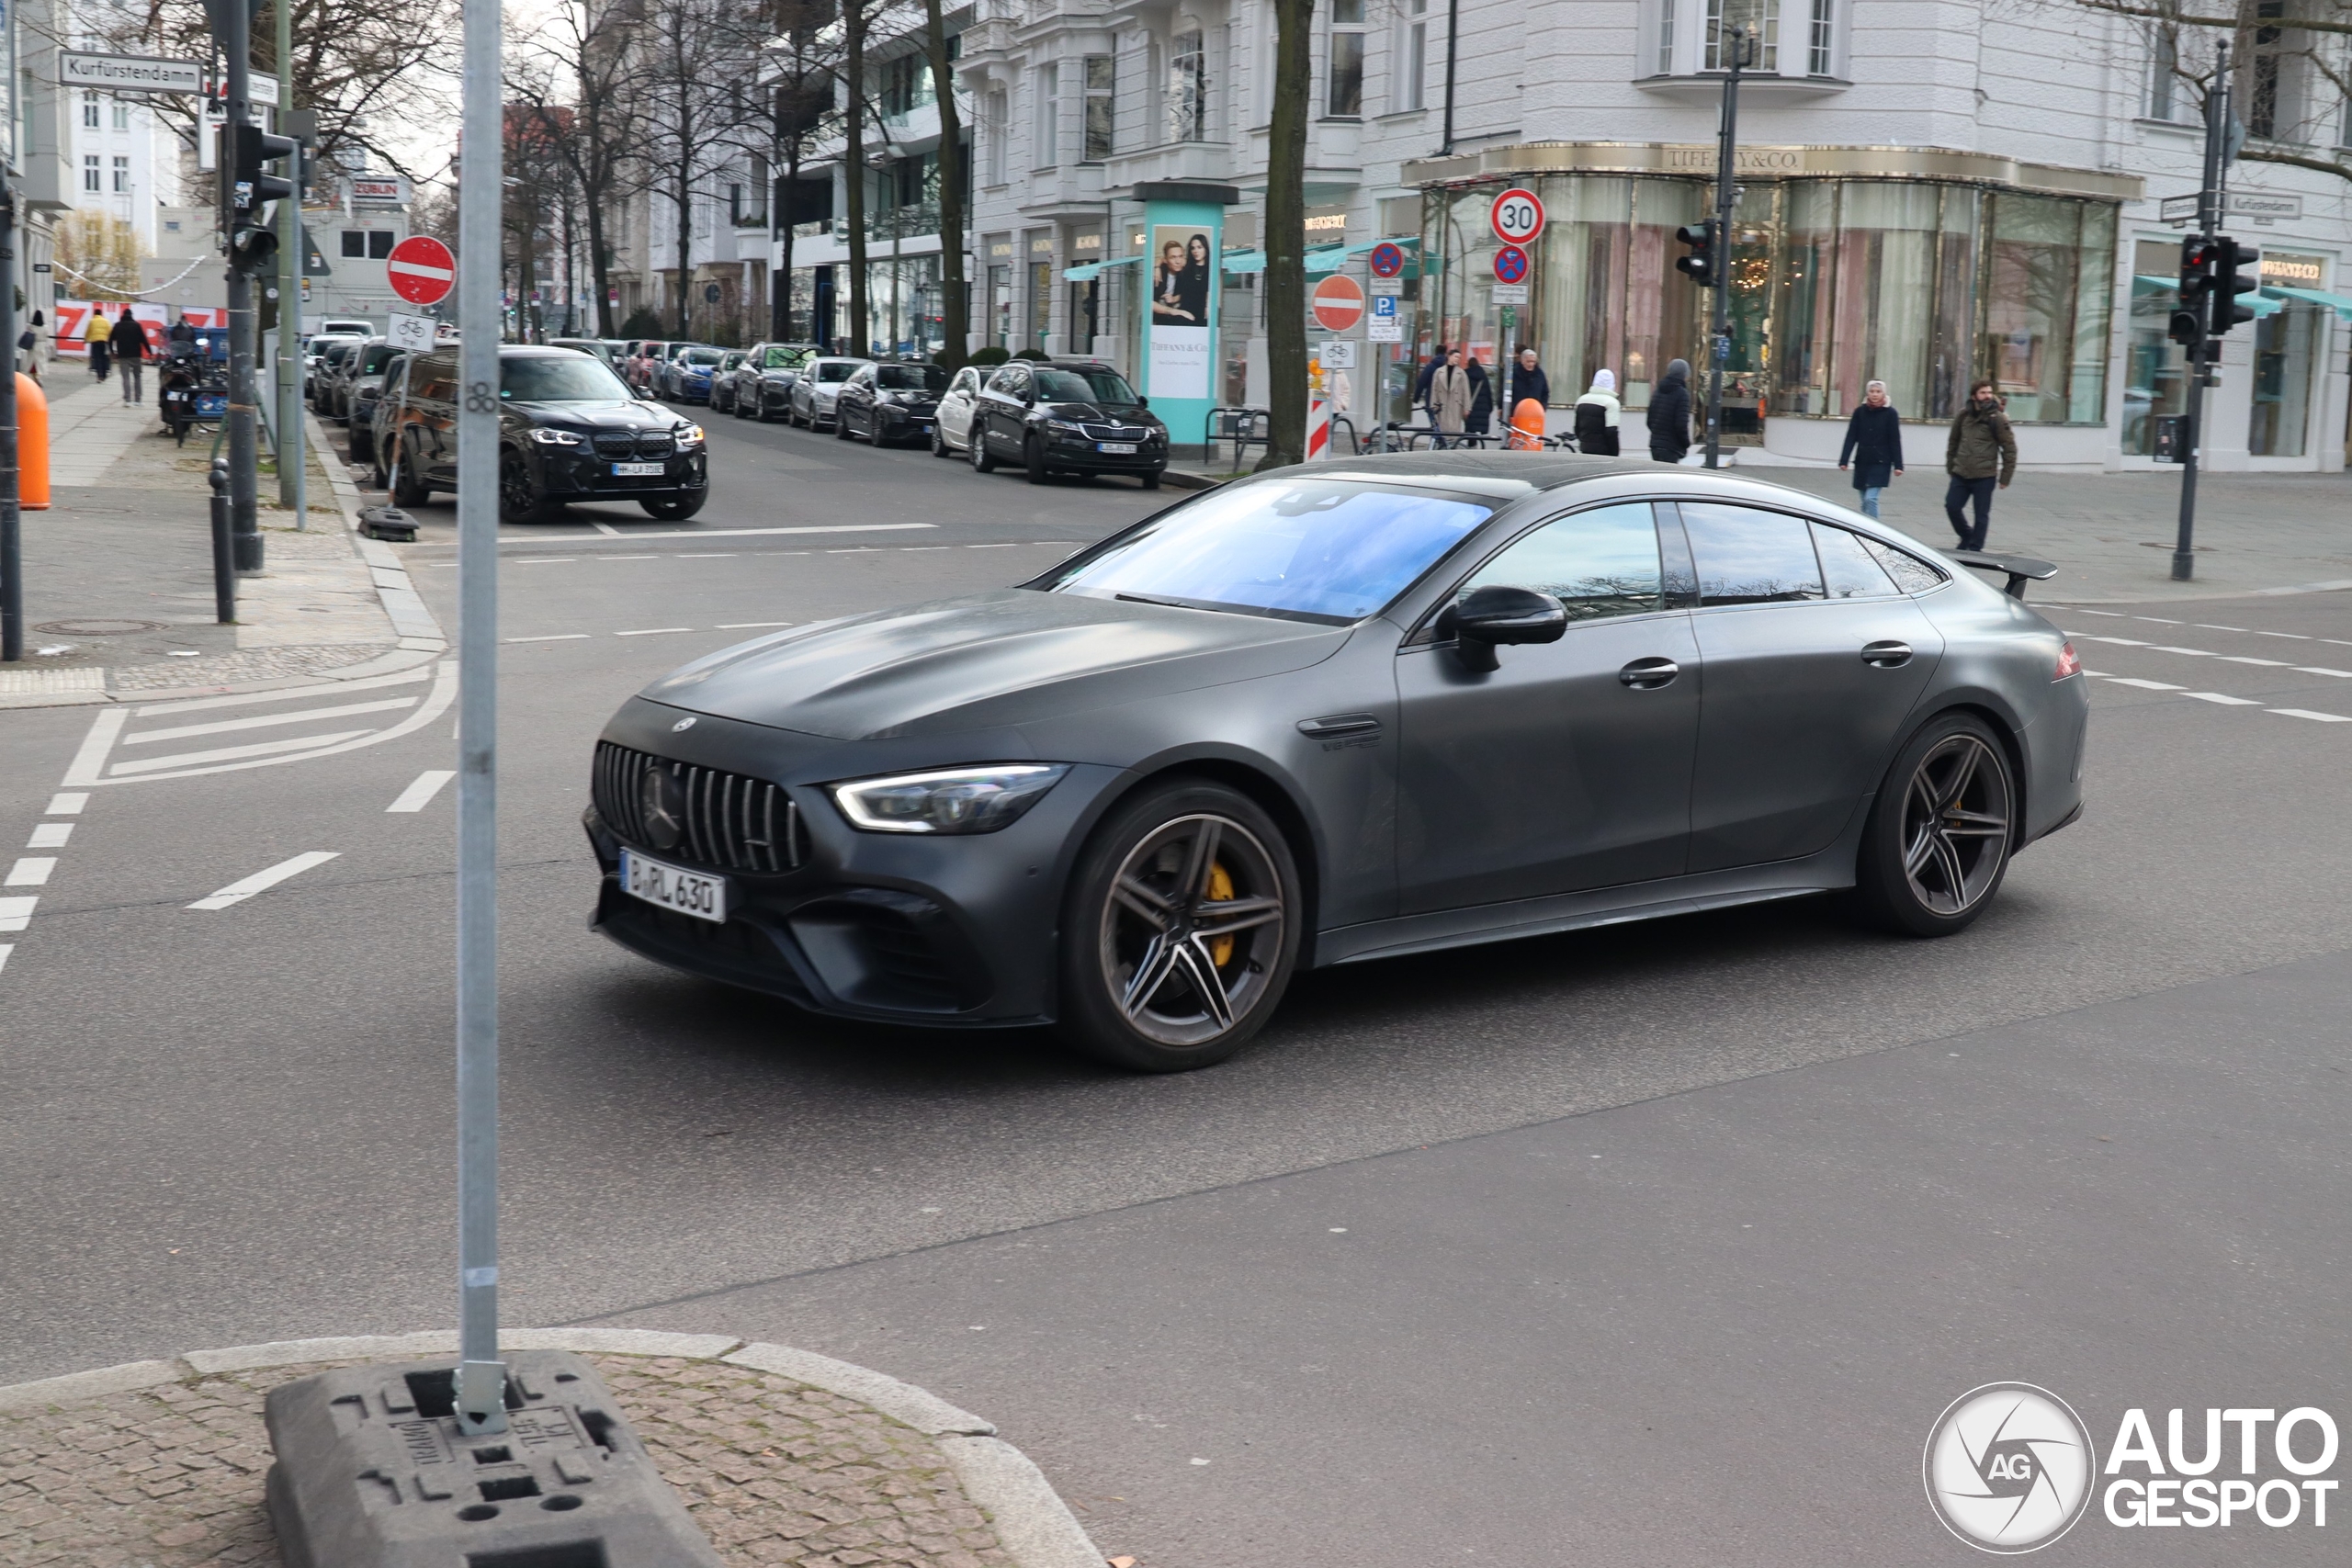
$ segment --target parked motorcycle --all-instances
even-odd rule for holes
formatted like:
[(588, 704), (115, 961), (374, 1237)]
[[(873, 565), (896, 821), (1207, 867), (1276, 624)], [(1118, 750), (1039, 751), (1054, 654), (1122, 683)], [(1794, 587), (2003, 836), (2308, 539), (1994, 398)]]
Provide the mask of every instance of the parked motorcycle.
[(191, 342), (171, 342), (159, 372), (158, 405), (164, 428), (183, 446), (189, 430), (198, 424), (217, 425), (225, 416), (228, 400), (228, 378), (225, 364), (211, 357), (212, 340), (202, 335)]

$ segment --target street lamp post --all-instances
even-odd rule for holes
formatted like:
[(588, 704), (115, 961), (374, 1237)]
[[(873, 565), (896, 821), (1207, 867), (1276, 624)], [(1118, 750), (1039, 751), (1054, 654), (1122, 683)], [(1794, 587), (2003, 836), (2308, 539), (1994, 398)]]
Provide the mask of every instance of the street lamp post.
[(1713, 244), (1715, 273), (1709, 349), (1710, 369), (1706, 411), (1704, 467), (1713, 470), (1720, 466), (1723, 378), (1730, 353), (1729, 308), (1732, 217), (1739, 197), (1735, 179), (1738, 90), (1744, 68), (1751, 62), (1755, 34), (1750, 28), (1741, 25), (1725, 29), (1730, 59), (1723, 91), (1719, 138)]
[[(2230, 300), (2216, 301), (2210, 286), (2193, 301), (2183, 301), (2196, 315), (2195, 336), (2188, 346), (2188, 374), (2186, 438), (2181, 456), (2181, 480), (2176, 544), (2171, 558), (2171, 580), (2190, 581), (2194, 571), (2194, 518), (2199, 462), (2204, 428), (2206, 393), (2214, 345), (2212, 332), (2214, 311), (2230, 310)], [(2205, 143), (2196, 232), (2201, 241), (2219, 234), (2222, 223), (2224, 152), (2229, 125), (2228, 42), (2217, 42), (2214, 73), (2205, 101)]]

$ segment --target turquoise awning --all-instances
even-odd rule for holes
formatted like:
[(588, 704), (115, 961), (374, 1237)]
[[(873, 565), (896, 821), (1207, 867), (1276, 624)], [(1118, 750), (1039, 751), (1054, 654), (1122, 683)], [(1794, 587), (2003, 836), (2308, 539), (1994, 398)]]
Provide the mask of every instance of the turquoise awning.
[(2275, 301), (2290, 299), (2333, 308), (2342, 320), (2352, 323), (2352, 297), (2281, 285), (2265, 287), (2260, 292)]
[(1136, 255), (1077, 265), (1064, 270), (1061, 275), (1065, 281), (1076, 283), (1093, 280), (1106, 268), (1138, 264), (1145, 258), (1140, 255)]
[[(2280, 294), (2294, 295), (2343, 309), (2352, 307), (2352, 300), (2306, 290), (2267, 288), (2255, 294), (2240, 296), (2240, 301), (2251, 309), (2256, 319), (2267, 318), (2281, 308)], [(2178, 283), (2176, 277), (2136, 275), (2132, 278), (2134, 295), (2145, 295), (2158, 292), (2177, 293)]]
[[(1368, 241), (1353, 244), (1335, 244), (1310, 248), (1305, 254), (1305, 272), (1311, 276), (1337, 271), (1347, 263), (1385, 243), (1417, 251), (1420, 241), (1416, 236)], [(1261, 250), (1228, 253), (1221, 262), (1222, 270), (1230, 274), (1251, 274), (1262, 272), (1266, 264), (1266, 254)]]

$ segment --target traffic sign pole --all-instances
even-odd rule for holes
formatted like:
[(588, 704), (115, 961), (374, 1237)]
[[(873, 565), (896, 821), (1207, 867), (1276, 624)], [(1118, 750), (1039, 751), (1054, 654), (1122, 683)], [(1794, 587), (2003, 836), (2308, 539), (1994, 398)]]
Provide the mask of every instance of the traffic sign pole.
[(1731, 222), (1737, 197), (1735, 180), (1737, 96), (1744, 66), (1747, 63), (1754, 33), (1745, 26), (1730, 28), (1731, 60), (1724, 88), (1719, 139), (1714, 246), (1715, 286), (1713, 292), (1704, 454), (1704, 466), (1713, 470), (1720, 466), (1721, 412), (1723, 380), (1729, 355), (1728, 297), (1730, 292)]
[[(2229, 309), (2229, 301), (2216, 302), (2210, 289), (2196, 302), (2197, 339), (2188, 348), (2188, 423), (2181, 458), (2181, 486), (2178, 505), (2176, 546), (2171, 558), (2170, 579), (2182, 581), (2192, 581), (2194, 568), (2193, 539), (2197, 481), (2205, 413), (2208, 368), (2213, 347), (2211, 330), (2213, 310)], [(2217, 233), (2222, 222), (2223, 167), (2222, 144), (2229, 120), (2228, 42), (2217, 43), (2214, 74), (2206, 100), (2206, 141), (2201, 188), (2199, 194), (2198, 235), (2209, 237)]]

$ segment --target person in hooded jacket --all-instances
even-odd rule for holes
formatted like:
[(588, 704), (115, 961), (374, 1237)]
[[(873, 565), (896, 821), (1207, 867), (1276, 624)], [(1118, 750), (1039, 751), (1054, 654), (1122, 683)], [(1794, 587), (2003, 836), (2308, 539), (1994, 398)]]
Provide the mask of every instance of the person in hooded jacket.
[(1482, 436), (1487, 434), (1495, 405), (1494, 387), (1483, 363), (1474, 355), (1466, 355), (1464, 368), (1468, 376), (1472, 391), (1472, 404), (1463, 428), (1469, 434)]
[(1690, 367), (1686, 360), (1679, 358), (1671, 360), (1662, 379), (1652, 393), (1645, 415), (1653, 459), (1668, 463), (1679, 463), (1690, 450), (1691, 401), (1689, 387)]
[(151, 346), (143, 326), (126, 305), (109, 333), (108, 344), (121, 387), (123, 402), (134, 404), (143, 402), (143, 367)]
[(1603, 368), (1596, 370), (1590, 389), (1577, 400), (1573, 416), (1577, 449), (1587, 455), (1617, 456), (1621, 454), (1620, 436), (1623, 407), (1615, 394), (1616, 381), (1612, 371)]
[(1840, 451), (1839, 468), (1852, 468), (1854, 489), (1860, 492), (1860, 510), (1873, 520), (1880, 518), (1880, 496), (1894, 477), (1902, 474), (1904, 464), (1899, 415), (1889, 400), (1885, 382), (1873, 380), (1867, 382), (1865, 401), (1854, 411)]

